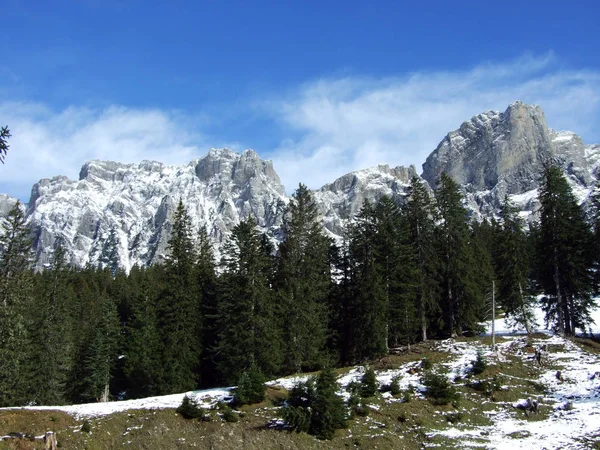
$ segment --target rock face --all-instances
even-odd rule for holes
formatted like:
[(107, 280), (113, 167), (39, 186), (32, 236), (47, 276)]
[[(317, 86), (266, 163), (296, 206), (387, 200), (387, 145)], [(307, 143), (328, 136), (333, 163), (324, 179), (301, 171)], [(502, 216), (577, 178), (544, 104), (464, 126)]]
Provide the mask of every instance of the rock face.
[(195, 227), (206, 224), (208, 233), (216, 244), (221, 244), (224, 238), (240, 219), (250, 215), (257, 218), (261, 229), (273, 237), (280, 227), (284, 207), (287, 201), (282, 185), (270, 162), (261, 160), (255, 152), (249, 150), (240, 155), (229, 150), (212, 150), (202, 159), (177, 167), (165, 166), (157, 162), (145, 161), (139, 164), (122, 164), (106, 161), (90, 161), (82, 167), (78, 182), (62, 177), (42, 180), (34, 185), (28, 209), (28, 218), (35, 235), (35, 246), (39, 267), (47, 264), (58, 240), (62, 240), (75, 265), (95, 264), (111, 232), (116, 232), (121, 265), (128, 270), (135, 263), (144, 265), (163, 261), (171, 228), (170, 220), (179, 200), (183, 200)]
[(392, 169), (387, 165), (379, 165), (379, 166), (350, 173), (345, 175), (313, 192), (314, 197), (323, 215), (323, 224), (332, 237), (336, 238), (341, 236), (346, 223), (356, 215), (362, 206), (365, 200), (375, 202), (385, 195), (390, 197), (402, 203), (406, 194), (406, 190), (413, 176), (418, 176), (414, 165), (408, 168), (401, 166)]
[[(90, 161), (83, 166), (77, 181), (61, 176), (41, 180), (33, 186), (26, 214), (34, 234), (34, 246), (39, 269), (44, 267), (50, 260), (58, 241), (63, 242), (72, 263), (77, 265), (96, 264), (105, 247), (115, 240), (121, 265), (127, 270), (135, 264), (145, 265), (164, 260), (171, 229), (171, 218), (179, 199), (183, 201), (195, 227), (204, 225), (213, 241), (217, 255), (233, 227), (249, 215), (257, 220), (260, 228), (275, 242), (281, 239), (284, 212), (289, 199), (271, 162), (262, 160), (252, 149), (239, 154), (226, 149), (213, 149), (207, 155), (184, 166), (166, 166), (158, 162), (144, 161), (139, 164), (123, 164), (107, 161)], [(475, 218), (495, 216), (506, 194), (520, 207), (523, 217), (533, 218), (538, 207), (536, 199), (540, 173), (545, 162), (553, 161), (563, 168), (576, 195), (584, 203), (599, 175), (600, 145), (585, 145), (579, 136), (571, 132), (559, 132), (548, 128), (542, 109), (516, 101), (503, 113), (491, 111), (477, 115), (446, 136), (424, 163), (422, 176), (433, 188), (444, 170), (464, 188), (466, 205)], [(329, 236), (339, 239), (347, 222), (360, 210), (364, 200), (375, 202), (385, 194), (403, 203), (411, 178), (418, 175), (414, 166), (391, 168), (385, 164), (345, 175), (313, 192)], [(0, 217), (4, 216), (17, 200), (0, 193)]]
[(467, 204), (472, 213), (478, 218), (495, 215), (507, 194), (520, 207), (524, 214), (533, 217), (538, 205), (536, 200), (540, 174), (545, 163), (556, 163), (563, 169), (580, 200), (584, 202), (597, 176), (598, 158), (597, 146), (585, 146), (580, 137), (571, 132), (558, 132), (548, 128), (544, 114), (539, 106), (527, 105), (521, 102), (515, 102), (508, 107), (505, 112), (489, 111), (478, 115), (463, 123), (458, 130), (450, 132), (440, 143), (424, 164), (422, 176), (433, 188), (444, 171), (462, 185), (465, 191)]

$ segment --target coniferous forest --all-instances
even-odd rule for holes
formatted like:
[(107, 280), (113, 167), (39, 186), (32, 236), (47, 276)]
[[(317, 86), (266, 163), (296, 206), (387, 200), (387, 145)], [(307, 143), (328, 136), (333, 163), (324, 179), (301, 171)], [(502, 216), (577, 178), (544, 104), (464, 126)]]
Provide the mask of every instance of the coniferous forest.
[(268, 377), (358, 363), (384, 355), (391, 349), (430, 339), (480, 333), (482, 322), (491, 318), (491, 290), (495, 282), (497, 302), (509, 320), (531, 331), (534, 303), (539, 296), (548, 324), (564, 336), (585, 331), (598, 289), (600, 188), (595, 188), (591, 210), (586, 217), (559, 168), (549, 165), (541, 175), (539, 222), (526, 226), (507, 197), (497, 220), (477, 222), (469, 219), (458, 184), (444, 173), (434, 194), (417, 177), (413, 178), (406, 199), (381, 198), (376, 204), (367, 202), (345, 231), (343, 242), (335, 243), (325, 234), (309, 190), (300, 184), (288, 206), (279, 247), (258, 231), (255, 219), (249, 216), (234, 228), (218, 262), (205, 229), (193, 229), (185, 204), (180, 201), (172, 219), (172, 230), (165, 264), (133, 268), (127, 274), (119, 268), (115, 249), (109, 238), (96, 267), (71, 267), (58, 241), (51, 266), (40, 272), (33, 271), (32, 237), (18, 203), (0, 226), (0, 406), (57, 404), (100, 401), (176, 393), (203, 387), (237, 384), (248, 371)]

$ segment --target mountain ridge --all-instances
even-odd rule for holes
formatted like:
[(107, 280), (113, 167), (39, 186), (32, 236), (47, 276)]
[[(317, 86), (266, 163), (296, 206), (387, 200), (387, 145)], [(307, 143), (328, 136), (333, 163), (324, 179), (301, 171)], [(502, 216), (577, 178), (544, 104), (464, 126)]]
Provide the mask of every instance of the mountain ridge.
[[(147, 265), (164, 260), (170, 229), (170, 219), (180, 198), (186, 206), (195, 227), (205, 225), (219, 255), (221, 246), (234, 226), (248, 214), (257, 219), (259, 227), (275, 243), (282, 238), (283, 215), (289, 199), (271, 161), (264, 160), (252, 149), (237, 153), (228, 149), (211, 149), (207, 154), (184, 165), (169, 166), (157, 161), (144, 160), (136, 164), (96, 160), (88, 161), (82, 167), (77, 181), (63, 176), (45, 178), (34, 184), (29, 202), (26, 206), (27, 221), (32, 227), (38, 268), (48, 265), (57, 242), (63, 242), (72, 263), (77, 265), (96, 264), (111, 235), (115, 236), (121, 266), (128, 270), (135, 264)], [(434, 188), (441, 172), (445, 171), (461, 185), (465, 195), (465, 204), (475, 219), (495, 216), (506, 194), (520, 207), (522, 217), (533, 220), (537, 206), (536, 192), (543, 163), (553, 161), (562, 168), (580, 201), (584, 203), (599, 174), (600, 144), (585, 145), (580, 137), (571, 131), (556, 131), (548, 127), (541, 107), (516, 101), (503, 112), (489, 111), (477, 114), (446, 135), (425, 161), (421, 178)], [(375, 201), (385, 194), (402, 203), (412, 176), (418, 176), (416, 167), (380, 165), (346, 174), (312, 192), (323, 218), (324, 229), (333, 238), (340, 239), (345, 226), (359, 210), (364, 200)], [(0, 216), (4, 215), (17, 200), (3, 194), (0, 198)]]

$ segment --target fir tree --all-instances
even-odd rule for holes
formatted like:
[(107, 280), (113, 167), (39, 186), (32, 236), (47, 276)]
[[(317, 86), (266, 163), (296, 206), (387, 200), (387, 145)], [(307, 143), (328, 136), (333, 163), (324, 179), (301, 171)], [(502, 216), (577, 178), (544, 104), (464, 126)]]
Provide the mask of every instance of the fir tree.
[(285, 353), (285, 365), (288, 371), (300, 371), (304, 369), (315, 369), (323, 360), (328, 320), (326, 307), (331, 283), (330, 252), (331, 242), (323, 233), (322, 225), (318, 217), (317, 207), (308, 189), (301, 183), (290, 202), (284, 221), (284, 238), (279, 247), (279, 251), (276, 284), (278, 295), (282, 303), (284, 322), (284, 341), (287, 345)]
[(200, 227), (196, 244), (197, 251), (196, 270), (197, 281), (201, 299), (200, 306), (200, 311), (202, 319), (202, 325), (201, 336), (203, 347), (203, 351), (201, 365), (201, 380), (203, 386), (213, 386), (217, 385), (219, 381), (216, 367), (214, 351), (218, 341), (218, 291), (214, 257), (210, 240), (205, 227)]
[(497, 251), (495, 257), (495, 263), (498, 282), (498, 299), (506, 315), (507, 319), (524, 327), (529, 335), (531, 330), (534, 323), (533, 308), (534, 300), (531, 294), (528, 280), (530, 271), (528, 241), (521, 222), (514, 207), (506, 196), (500, 214), (502, 223), (497, 236)]
[(270, 288), (272, 274), (273, 270), (269, 247), (258, 231), (256, 222), (251, 217), (239, 223), (232, 231), (231, 240), (226, 244), (222, 263), (224, 272), (221, 278), (218, 311), (218, 320), (219, 338), (215, 353), (218, 357), (217, 368), (227, 383), (235, 383), (242, 373), (254, 365), (263, 373), (271, 375), (277, 372), (280, 362), (280, 336), (275, 317), (275, 303), (273, 293)]
[(416, 283), (415, 304), (422, 341), (428, 340), (428, 328), (431, 318), (438, 310), (437, 299), (439, 295), (439, 286), (437, 264), (437, 257), (434, 244), (434, 234), (435, 226), (432, 199), (421, 179), (415, 176), (411, 180), (406, 203), (403, 209), (403, 214), (409, 227), (410, 239), (414, 247), (413, 255), (416, 271), (415, 279)]
[(73, 294), (69, 281), (71, 272), (66, 264), (65, 251), (60, 240), (52, 256), (51, 267), (36, 277), (38, 286), (35, 312), (32, 318), (32, 329), (30, 333), (32, 338), (32, 348), (30, 358), (30, 363), (33, 381), (31, 385), (30, 400), (38, 404), (60, 404), (66, 401), (66, 384), (73, 365), (74, 353), (73, 326), (72, 316), (69, 309), (69, 305), (73, 300)]
[(7, 406), (19, 404), (26, 401), (31, 381), (31, 374), (26, 364), (28, 353), (31, 349), (29, 345), (29, 320), (32, 309), (33, 280), (29, 270), (30, 262), (31, 242), (29, 238), (29, 230), (25, 224), (25, 219), (18, 201), (3, 220), (0, 237), (0, 405)]
[(376, 244), (377, 226), (374, 210), (369, 202), (365, 201), (352, 227), (349, 246), (350, 264), (350, 276), (349, 280), (351, 292), (348, 313), (351, 319), (351, 325), (348, 331), (349, 362), (357, 362), (367, 358), (373, 358), (388, 353), (388, 300), (385, 280), (378, 259)]
[(161, 377), (161, 339), (159, 334), (156, 301), (158, 286), (163, 275), (161, 266), (156, 266), (145, 269), (140, 268), (136, 265), (132, 268), (127, 281), (133, 289), (132, 316), (128, 322), (125, 330), (126, 336), (124, 371), (128, 381), (127, 394), (129, 398), (138, 398), (156, 395), (160, 393), (157, 382)]
[(576, 328), (584, 329), (591, 320), (589, 311), (594, 304), (591, 295), (593, 284), (590, 270), (591, 264), (591, 232), (584, 219), (583, 213), (575, 198), (567, 181), (559, 168), (550, 164), (544, 169), (539, 195), (541, 206), (541, 213), (537, 259), (538, 263), (538, 281), (545, 295), (544, 306), (547, 323), (554, 323), (559, 334), (574, 335)]
[(312, 405), (311, 416), (310, 433), (321, 439), (332, 439), (336, 429), (347, 428), (347, 410), (344, 404), (343, 398), (337, 394), (339, 386), (336, 380), (335, 374), (331, 368), (326, 368), (319, 373), (315, 385), (316, 395)]
[(472, 246), (470, 247), (470, 233), (467, 220), (467, 213), (462, 203), (462, 196), (455, 181), (446, 174), (442, 172), (439, 189), (435, 192), (441, 220), (441, 224), (437, 229), (437, 241), (442, 277), (442, 300), (441, 305), (443, 313), (445, 332), (452, 336), (461, 335), (464, 327), (477, 328), (478, 312), (482, 313), (482, 304), (483, 298), (477, 278), (474, 272), (477, 268)]
[(180, 392), (197, 388), (201, 352), (200, 331), (202, 326), (199, 308), (199, 294), (194, 270), (196, 258), (192, 236), (191, 220), (181, 200), (180, 200), (173, 216), (171, 236), (168, 243), (168, 255), (165, 266), (164, 286), (159, 298), (159, 332), (163, 339), (163, 345), (161, 358), (163, 371), (159, 386), (160, 393)]
[(415, 249), (410, 240), (409, 224), (397, 205), (390, 197), (384, 196), (375, 204), (374, 215), (376, 221), (375, 252), (376, 261), (383, 281), (387, 307), (387, 343), (395, 347), (401, 344), (411, 344), (415, 339), (419, 325), (417, 316), (416, 299), (418, 284), (416, 280), (418, 275), (415, 257)]

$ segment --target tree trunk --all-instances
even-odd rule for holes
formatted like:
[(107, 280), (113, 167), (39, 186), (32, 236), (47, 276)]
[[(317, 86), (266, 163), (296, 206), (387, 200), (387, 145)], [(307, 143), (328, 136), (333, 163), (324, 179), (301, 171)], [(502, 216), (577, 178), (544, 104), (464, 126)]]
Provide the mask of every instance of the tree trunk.
[(525, 301), (521, 283), (519, 281), (519, 288), (521, 299), (521, 309), (523, 317), (523, 323), (525, 327), (528, 336), (532, 335), (531, 334), (531, 330), (527, 315), (525, 308)]

